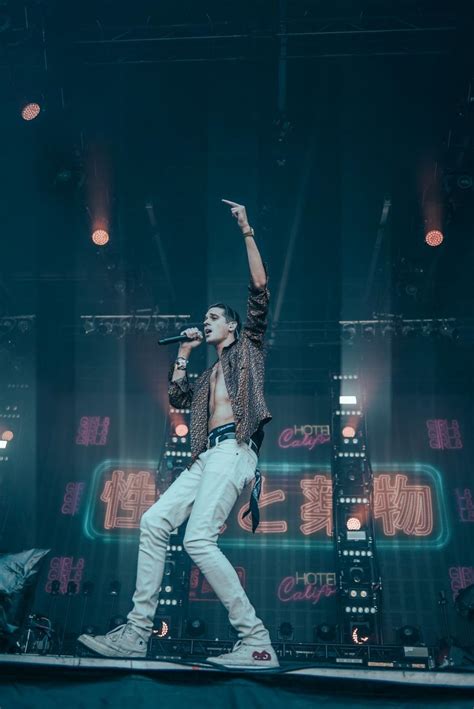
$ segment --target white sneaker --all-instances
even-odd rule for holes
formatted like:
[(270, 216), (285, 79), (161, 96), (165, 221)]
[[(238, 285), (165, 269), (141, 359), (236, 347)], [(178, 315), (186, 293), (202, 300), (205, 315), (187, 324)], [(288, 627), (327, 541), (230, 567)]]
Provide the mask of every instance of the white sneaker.
[(144, 658), (147, 654), (147, 641), (135, 630), (133, 625), (128, 623), (119, 626), (105, 635), (99, 635), (95, 636), (83, 634), (78, 638), (78, 641), (95, 652), (106, 657), (117, 658), (132, 658), (137, 657)]
[(240, 640), (234, 646), (232, 652), (223, 654), (215, 657), (208, 657), (207, 662), (221, 666), (237, 669), (262, 669), (264, 670), (278, 668), (280, 665), (274, 649), (271, 645), (252, 645), (246, 644)]

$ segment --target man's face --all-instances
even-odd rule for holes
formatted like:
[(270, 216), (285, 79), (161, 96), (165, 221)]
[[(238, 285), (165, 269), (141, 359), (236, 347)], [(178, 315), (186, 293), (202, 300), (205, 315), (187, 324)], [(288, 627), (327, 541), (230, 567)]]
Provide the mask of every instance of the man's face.
[(234, 333), (235, 329), (235, 324), (233, 321), (227, 322), (225, 318), (224, 310), (221, 308), (213, 307), (208, 310), (205, 316), (203, 324), (205, 340), (207, 344), (212, 344), (216, 345), (226, 340), (231, 332)]

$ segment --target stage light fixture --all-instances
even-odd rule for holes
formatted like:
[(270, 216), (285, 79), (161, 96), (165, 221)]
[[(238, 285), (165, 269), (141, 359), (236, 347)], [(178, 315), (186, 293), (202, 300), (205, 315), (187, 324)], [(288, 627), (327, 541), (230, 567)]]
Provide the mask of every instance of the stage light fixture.
[(357, 403), (357, 397), (354, 395), (340, 395), (339, 398), (339, 404), (342, 405), (356, 405)]
[(60, 581), (56, 579), (51, 582), (51, 592), (50, 590), (51, 595), (58, 595), (60, 591)]
[(402, 325), (401, 332), (402, 336), (407, 337), (411, 337), (415, 335), (416, 333), (416, 329), (414, 325), (410, 323), (405, 323), (407, 324)]
[(158, 638), (165, 638), (169, 633), (169, 625), (168, 621), (162, 620), (157, 628), (154, 628), (152, 632), (153, 635)]
[(114, 596), (118, 596), (120, 592), (121, 586), (120, 582), (117, 580), (115, 580), (110, 582), (109, 587), (109, 595)]
[(119, 338), (123, 338), (129, 331), (131, 327), (131, 323), (130, 320), (120, 320), (117, 324), (117, 337)]
[(94, 586), (93, 582), (89, 581), (85, 581), (82, 585), (81, 591), (84, 596), (88, 596), (92, 594), (94, 590)]
[(85, 334), (89, 334), (95, 331), (95, 323), (93, 318), (88, 318), (83, 321), (84, 332)]
[(362, 335), (364, 339), (368, 341), (372, 341), (375, 337), (376, 332), (375, 325), (376, 324), (367, 324), (362, 326)]
[(192, 619), (188, 619), (185, 626), (186, 630), (186, 635), (192, 638), (200, 637), (204, 635), (206, 631), (206, 625), (203, 620), (197, 618)]
[(364, 569), (360, 566), (355, 566), (350, 569), (349, 574), (350, 580), (355, 584), (359, 584), (363, 582), (365, 574)]
[(316, 642), (320, 641), (327, 642), (335, 641), (337, 630), (335, 625), (323, 622), (314, 628), (313, 631), (314, 641)]
[(428, 231), (425, 236), (425, 243), (431, 247), (439, 247), (444, 240), (443, 232), (437, 229), (433, 229)]
[(127, 620), (123, 615), (119, 614), (112, 616), (109, 620), (109, 631), (119, 626), (126, 624)]
[(356, 626), (353, 626), (352, 631), (351, 638), (352, 636), (352, 641), (356, 644), (364, 644), (368, 643), (370, 636), (370, 627), (366, 624), (360, 624)]
[(9, 443), (5, 440), (0, 440), (0, 449), (5, 449), (7, 447), (7, 443)]
[(395, 336), (397, 334), (397, 330), (395, 324), (392, 322), (388, 322), (383, 325), (381, 329), (382, 336), (387, 338)]
[(407, 646), (412, 646), (420, 642), (421, 638), (421, 634), (419, 628), (410, 625), (406, 625), (398, 629), (397, 635), (402, 645)]
[(346, 525), (347, 529), (351, 531), (357, 531), (361, 529), (361, 521), (356, 517), (351, 517), (347, 519)]
[(21, 117), (26, 121), (31, 121), (37, 118), (41, 111), (41, 107), (39, 103), (35, 102), (27, 102), (22, 106), (21, 111)]
[(441, 325), (440, 334), (453, 340), (458, 340), (460, 336), (459, 331), (453, 324), (448, 321), (444, 321)]
[(189, 431), (188, 425), (184, 424), (178, 424), (175, 429), (175, 431), (176, 435), (180, 437), (184, 437), (188, 435)]
[(278, 631), (278, 638), (284, 641), (293, 639), (294, 630), (293, 625), (289, 622), (285, 621), (280, 624)]
[(109, 234), (105, 229), (97, 229), (93, 232), (91, 237), (94, 244), (98, 246), (104, 246), (108, 243), (110, 239)]
[(342, 340), (348, 344), (351, 344), (354, 340), (356, 333), (356, 329), (354, 325), (350, 324), (348, 325), (343, 325), (341, 336)]
[(347, 425), (349, 426), (345, 426), (342, 430), (342, 434), (343, 438), (354, 438), (356, 434), (356, 432), (355, 427)]

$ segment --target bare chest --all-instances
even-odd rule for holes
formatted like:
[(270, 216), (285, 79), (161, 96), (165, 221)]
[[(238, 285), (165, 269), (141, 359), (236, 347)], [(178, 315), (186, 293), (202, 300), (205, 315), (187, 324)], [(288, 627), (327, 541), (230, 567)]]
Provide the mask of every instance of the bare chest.
[(211, 398), (215, 398), (217, 396), (220, 398), (223, 394), (227, 395), (227, 391), (222, 365), (219, 361), (213, 368), (211, 373), (210, 382), (210, 392)]

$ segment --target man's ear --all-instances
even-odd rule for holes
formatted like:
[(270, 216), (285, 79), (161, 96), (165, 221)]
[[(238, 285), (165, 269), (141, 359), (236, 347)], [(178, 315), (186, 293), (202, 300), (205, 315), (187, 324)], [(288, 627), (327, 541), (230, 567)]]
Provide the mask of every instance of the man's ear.
[(237, 325), (237, 323), (233, 321), (229, 323), (229, 330), (232, 332), (236, 329)]

